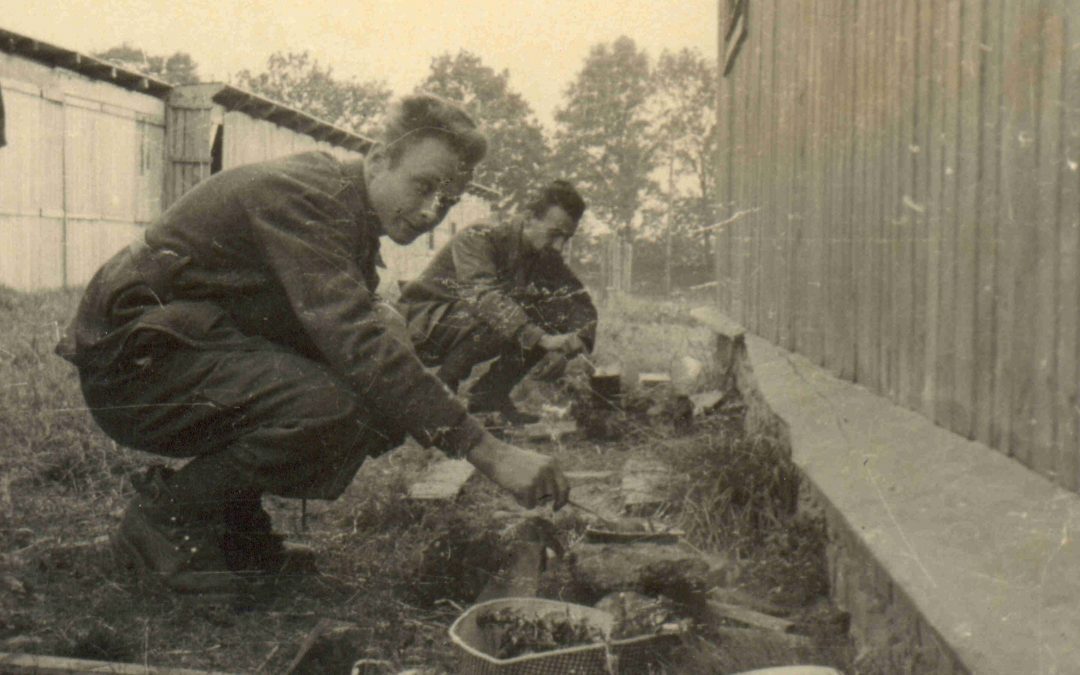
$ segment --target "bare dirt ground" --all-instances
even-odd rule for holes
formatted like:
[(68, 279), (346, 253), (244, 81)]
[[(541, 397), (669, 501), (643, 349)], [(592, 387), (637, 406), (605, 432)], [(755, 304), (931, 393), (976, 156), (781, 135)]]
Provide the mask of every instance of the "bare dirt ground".
[[(406, 490), (438, 453), (409, 445), (367, 463), (343, 498), (331, 503), (309, 502), (303, 515), (298, 501), (267, 499), (278, 529), (318, 550), (320, 575), (290, 581), (258, 601), (232, 606), (204, 605), (173, 595), (153, 583), (129, 578), (114, 565), (106, 542), (131, 494), (128, 476), (157, 459), (116, 446), (96, 428), (83, 406), (74, 370), (50, 353), (58, 333), (78, 302), (74, 293), (24, 295), (0, 290), (0, 519), (0, 651), (235, 672), (283, 672), (314, 625), (325, 618), (355, 623), (363, 634), (364, 656), (389, 662), (395, 670), (423, 667), (432, 672), (454, 672), (458, 660), (447, 634), (448, 627), (511, 555), (514, 502), (476, 475), (453, 503), (409, 501)], [(663, 415), (630, 419), (620, 440), (536, 441), (533, 446), (558, 456), (565, 470), (617, 469), (632, 457), (658, 459), (673, 467), (675, 478), (659, 518), (686, 531), (689, 542), (720, 562), (714, 588), (805, 625), (834, 627), (813, 632), (795, 647), (717, 622), (701, 625), (657, 673), (721, 673), (801, 661), (850, 669), (852, 648), (828, 600), (821, 526), (794, 513), (795, 477), (782, 448), (773, 439), (749, 437), (742, 428), (738, 402), (733, 399), (724, 412), (677, 431)], [(604, 313), (598, 357), (621, 360), (631, 373), (666, 369), (678, 356), (702, 347), (702, 337), (680, 323), (681, 316), (641, 306), (614, 308)], [(545, 596), (590, 603), (596, 600), (574, 585), (564, 565), (554, 564), (541, 585)], [(570, 507), (551, 517), (567, 549), (579, 541), (590, 518)], [(618, 506), (618, 480), (613, 478), (579, 492), (590, 504)], [(527, 405), (566, 404), (553, 389), (527, 388), (522, 396)]]

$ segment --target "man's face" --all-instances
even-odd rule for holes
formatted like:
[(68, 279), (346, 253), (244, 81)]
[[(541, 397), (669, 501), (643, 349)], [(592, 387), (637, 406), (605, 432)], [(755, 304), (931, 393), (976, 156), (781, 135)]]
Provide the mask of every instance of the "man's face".
[(380, 221), (383, 233), (396, 243), (405, 245), (435, 228), (460, 197), (470, 179), (471, 171), (463, 165), (458, 155), (445, 140), (435, 137), (425, 137), (406, 148), (396, 162), (392, 162), (384, 150), (379, 149), (373, 152), (368, 164), (367, 188), (370, 202)]
[(561, 254), (566, 243), (576, 230), (576, 224), (569, 214), (561, 206), (551, 205), (541, 218), (532, 217), (523, 229), (523, 237), (531, 249), (537, 252), (551, 250)]

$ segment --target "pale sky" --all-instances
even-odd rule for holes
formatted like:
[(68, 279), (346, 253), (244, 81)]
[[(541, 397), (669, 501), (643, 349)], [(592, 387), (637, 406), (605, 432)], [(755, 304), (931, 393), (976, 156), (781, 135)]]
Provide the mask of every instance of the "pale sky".
[(126, 41), (152, 54), (191, 53), (204, 80), (221, 79), (240, 69), (262, 70), (271, 52), (308, 50), (340, 76), (385, 80), (397, 94), (409, 93), (426, 75), (432, 57), (464, 48), (476, 54), (490, 67), (509, 70), (511, 87), (523, 95), (550, 131), (553, 110), (561, 104), (561, 94), (579, 71), (591, 45), (627, 35), (654, 58), (664, 49), (695, 48), (711, 59), (717, 55), (717, 0), (398, 0), (307, 0), (300, 2), (237, 0), (2, 0), (0, 27), (80, 52), (99, 51)]

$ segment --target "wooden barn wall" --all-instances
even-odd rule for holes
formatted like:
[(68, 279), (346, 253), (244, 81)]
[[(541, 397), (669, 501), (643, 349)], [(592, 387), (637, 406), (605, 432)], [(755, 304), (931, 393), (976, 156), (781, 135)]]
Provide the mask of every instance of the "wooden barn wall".
[(360, 153), (327, 143), (278, 125), (266, 120), (257, 119), (237, 111), (224, 112), (223, 139), (223, 167), (227, 168), (305, 151), (320, 150), (328, 152), (341, 159), (360, 158)]
[(8, 145), (0, 150), (0, 284), (22, 290), (84, 284), (106, 259), (129, 242), (160, 211), (163, 164), (164, 106), (160, 100), (6, 54), (0, 54), (0, 85), (4, 98)]
[[(719, 89), (721, 199), (729, 224), (720, 231), (716, 259), (720, 303), (751, 330), (932, 419), (959, 434), (989, 444), (1070, 489), (1080, 486), (1078, 318), (1080, 299), (1080, 2), (1053, 0), (747, 0), (747, 38)], [(719, 2), (722, 37), (731, 2)]]

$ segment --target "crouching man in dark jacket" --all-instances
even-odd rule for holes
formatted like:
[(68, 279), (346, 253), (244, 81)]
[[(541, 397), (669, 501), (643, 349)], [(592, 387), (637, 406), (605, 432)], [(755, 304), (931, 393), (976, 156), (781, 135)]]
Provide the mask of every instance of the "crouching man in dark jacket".
[(380, 236), (404, 245), (434, 228), (463, 191), (487, 144), (471, 119), (458, 108), (431, 96), (411, 96), (398, 103), (388, 116), (380, 141), (362, 161), (342, 162), (325, 153), (312, 152), (226, 170), (201, 182), (163, 213), (139, 241), (115, 256), (93, 278), (58, 352), (77, 366), (85, 399), (100, 427), (119, 443), (156, 454), (191, 460), (175, 472), (157, 466), (136, 482), (137, 493), (112, 541), (126, 565), (158, 575), (176, 591), (230, 595), (247, 591), (291, 561), (280, 536), (273, 534), (260, 498), (265, 493), (294, 498), (334, 499), (340, 496), (365, 458), (396, 447), (407, 433), (421, 443), (463, 457), (529, 507), (548, 497), (561, 507), (569, 496), (565, 479), (552, 458), (503, 443), (484, 431), (442, 382), (427, 373), (408, 342), (402, 317), (375, 297)]
[(539, 362), (540, 377), (559, 377), (569, 357), (593, 349), (598, 314), (585, 288), (565, 263), (561, 254), (566, 242), (574, 235), (585, 208), (584, 200), (569, 182), (558, 180), (544, 187), (526, 209), (524, 216), (499, 225), (477, 224), (460, 232), (440, 251), (418, 279), (403, 286), (399, 306), (406, 317), (417, 352), (427, 365), (439, 365), (438, 377), (454, 390), (478, 362), (498, 358), (470, 390), (469, 412), (499, 412), (513, 425), (535, 421), (536, 417), (517, 410), (508, 397), (516, 384)]

